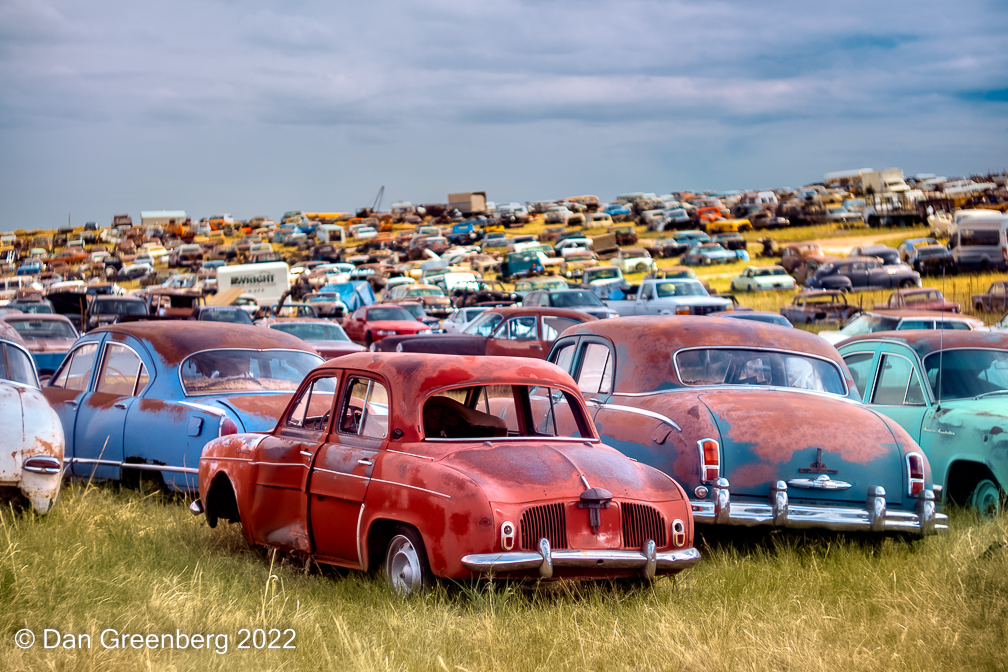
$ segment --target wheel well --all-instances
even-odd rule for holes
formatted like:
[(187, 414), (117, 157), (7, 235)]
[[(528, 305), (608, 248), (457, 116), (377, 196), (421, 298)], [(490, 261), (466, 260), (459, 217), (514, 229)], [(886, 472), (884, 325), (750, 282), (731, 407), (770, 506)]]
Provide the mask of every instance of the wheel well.
[(228, 477), (223, 474), (217, 474), (207, 492), (207, 500), (204, 504), (207, 523), (212, 528), (216, 526), (219, 517), (232, 522), (240, 522), (240, 517), (233, 487)]
[(363, 559), (365, 572), (378, 570), (384, 560), (386, 549), (400, 527), (408, 527), (413, 529), (422, 540), (423, 536), (415, 526), (389, 519), (376, 519), (370, 524), (367, 541), (367, 556)]
[(992, 480), (1003, 492), (1003, 487), (986, 465), (974, 462), (958, 461), (950, 465), (947, 476), (944, 497), (945, 501), (964, 506), (968, 505), (973, 491), (979, 482), (983, 480)]

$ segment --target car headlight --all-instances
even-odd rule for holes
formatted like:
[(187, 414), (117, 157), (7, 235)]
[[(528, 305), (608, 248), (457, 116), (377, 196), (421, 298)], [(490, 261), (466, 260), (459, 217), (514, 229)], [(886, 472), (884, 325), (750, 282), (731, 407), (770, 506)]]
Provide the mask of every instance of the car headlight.
[(418, 335), (428, 335), (432, 333), (433, 332), (429, 329), (425, 329), (417, 332)]

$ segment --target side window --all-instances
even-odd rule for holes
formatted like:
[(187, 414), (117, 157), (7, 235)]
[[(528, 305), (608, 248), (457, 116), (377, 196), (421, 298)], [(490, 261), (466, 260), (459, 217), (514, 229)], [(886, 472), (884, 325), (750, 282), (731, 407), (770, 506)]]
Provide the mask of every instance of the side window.
[(90, 343), (77, 348), (64, 362), (59, 373), (52, 379), (51, 386), (74, 390), (85, 390), (88, 386), (93, 368), (98, 344)]
[(328, 423), (333, 405), (333, 398), (337, 387), (338, 377), (334, 376), (316, 378), (302, 393), (285, 422), (285, 426), (320, 431), (325, 431), (328, 427)]
[(586, 394), (594, 394), (599, 393), (606, 394), (611, 391), (612, 371), (612, 360), (609, 348), (599, 343), (589, 343), (585, 347), (578, 379), (579, 389)]
[(535, 316), (524, 316), (510, 319), (497, 333), (502, 337), (510, 340), (525, 341), (537, 339), (536, 319)]
[(387, 390), (381, 384), (370, 379), (354, 378), (349, 381), (340, 422), (340, 432), (372, 438), (383, 438), (387, 435), (389, 410)]
[(883, 355), (881, 362), (878, 379), (872, 398), (872, 403), (880, 405), (918, 405), (924, 403), (924, 396), (910, 361), (903, 357), (892, 355)]
[(545, 387), (536, 387), (529, 391), (530, 405), (534, 417), (539, 418), (535, 423), (535, 430), (536, 434), (547, 436), (563, 436), (579, 438), (582, 436), (572, 409), (578, 402), (562, 390)]
[(553, 316), (543, 316), (542, 321), (543, 336), (541, 340), (548, 341), (552, 341), (557, 339), (562, 332), (568, 328), (577, 324), (574, 320)]
[(856, 353), (845, 356), (844, 360), (853, 377), (859, 395), (863, 400), (867, 383), (871, 378), (873, 371), (871, 367), (874, 357), (874, 353)]
[(553, 362), (560, 368), (569, 373), (571, 372), (571, 365), (575, 349), (575, 344), (571, 343), (558, 350)]
[(930, 329), (934, 327), (934, 322), (931, 320), (904, 320), (898, 325), (897, 330), (909, 330)]
[(0, 348), (0, 379), (8, 380), (37, 387), (38, 381), (31, 360), (18, 348), (4, 344)]
[(143, 379), (147, 378), (144, 366), (137, 354), (129, 348), (119, 344), (111, 343), (106, 346), (95, 390), (97, 392), (121, 396), (134, 396), (138, 390), (138, 384), (141, 372), (145, 373)]

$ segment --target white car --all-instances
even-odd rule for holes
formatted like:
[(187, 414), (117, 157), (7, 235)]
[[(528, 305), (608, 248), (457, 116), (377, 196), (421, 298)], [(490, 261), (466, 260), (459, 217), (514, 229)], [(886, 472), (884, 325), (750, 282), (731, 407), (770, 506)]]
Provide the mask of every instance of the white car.
[(474, 320), (484, 311), (489, 308), (486, 306), (471, 306), (461, 308), (451, 315), (445, 318), (442, 322), (442, 328), (445, 333), (460, 333)]
[(164, 246), (159, 243), (147, 243), (142, 246), (140, 252), (141, 254), (146, 253), (157, 263), (167, 263), (170, 253)]
[(377, 236), (377, 232), (375, 228), (368, 226), (364, 226), (366, 227), (361, 227), (355, 230), (353, 234), (354, 239), (363, 240), (374, 238)]
[(781, 266), (750, 266), (745, 269), (741, 275), (732, 279), (731, 284), (731, 291), (737, 291), (790, 290), (796, 289), (796, 281)]
[(41, 392), (37, 373), (30, 355), (26, 349), (12, 340), (0, 339), (0, 362), (4, 363), (0, 371), (0, 427), (5, 428), (4, 450), (0, 452), (0, 487), (16, 488), (40, 515), (49, 512), (57, 498), (62, 480), (65, 439), (61, 421)]
[(628, 273), (652, 271), (657, 270), (657, 265), (653, 260), (649, 252), (643, 248), (629, 248), (627, 249), (622, 249), (618, 252), (614, 265), (621, 269), (623, 273)]

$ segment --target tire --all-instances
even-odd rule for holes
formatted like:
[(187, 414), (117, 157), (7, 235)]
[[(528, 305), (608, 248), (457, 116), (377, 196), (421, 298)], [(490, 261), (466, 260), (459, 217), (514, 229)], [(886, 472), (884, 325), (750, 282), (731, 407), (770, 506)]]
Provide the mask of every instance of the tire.
[(366, 332), (364, 340), (364, 344), (366, 348), (370, 348), (373, 342), (373, 338), (371, 332)]
[(636, 265), (635, 270), (637, 272), (643, 272), (647, 269), (647, 265), (645, 263), (641, 262)]
[(911, 280), (907, 279), (900, 282), (900, 287), (902, 288), (906, 288), (915, 287), (916, 283)]
[(393, 589), (402, 595), (416, 594), (432, 584), (433, 580), (422, 539), (415, 529), (401, 525), (388, 544), (383, 570)]
[(1001, 512), (1001, 494), (996, 484), (987, 478), (978, 483), (970, 497), (970, 503), (971, 507), (977, 510), (982, 518), (989, 519), (997, 518)]

